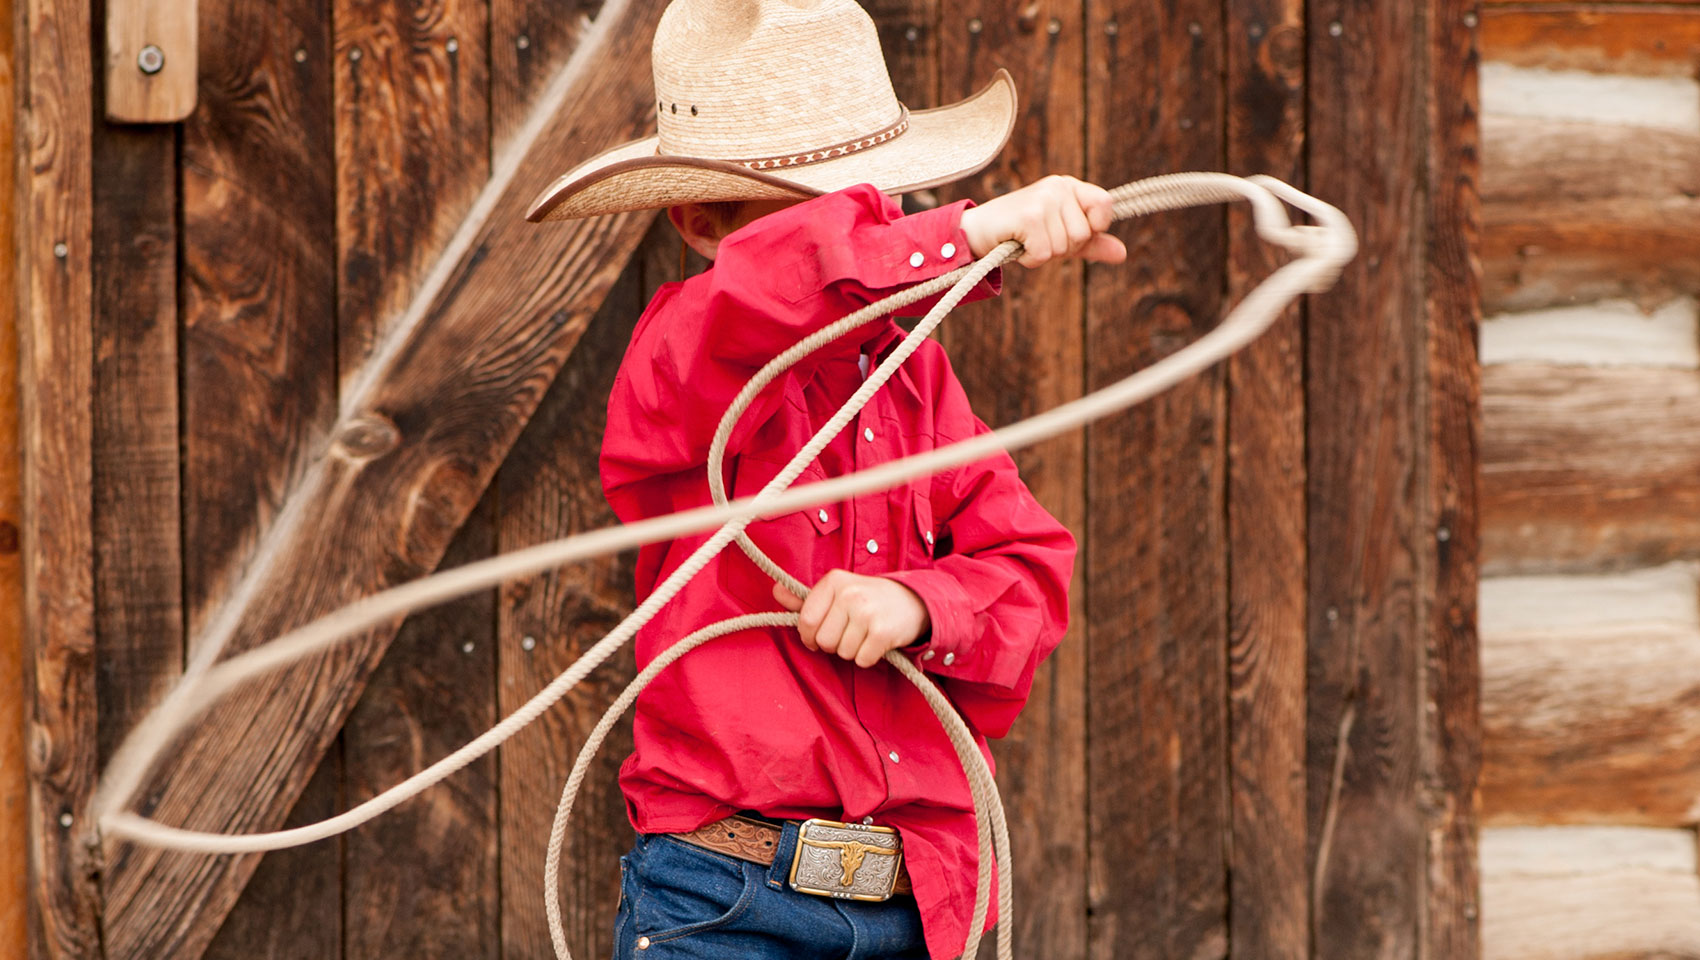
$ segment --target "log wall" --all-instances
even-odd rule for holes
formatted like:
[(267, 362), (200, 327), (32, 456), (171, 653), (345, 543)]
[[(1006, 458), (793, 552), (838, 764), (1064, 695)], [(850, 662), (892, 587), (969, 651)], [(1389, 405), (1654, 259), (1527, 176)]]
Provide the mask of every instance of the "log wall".
[[(25, 135), (19, 174), (26, 604), (30, 731), (32, 955), (42, 958), (540, 958), (550, 955), (541, 899), (543, 839), (570, 757), (634, 665), (622, 655), (538, 724), (429, 794), (342, 838), (260, 858), (172, 856), (94, 837), (82, 809), (100, 768), (137, 717), (218, 642), (244, 648), (386, 583), (611, 523), (594, 468), (609, 381), (642, 305), (681, 269), (672, 230), (643, 216), (543, 227), (520, 223), (517, 207), (561, 166), (648, 126), (646, 48), (659, 0), (228, 0), (200, 5), (198, 108), (176, 126), (108, 124), (93, 80), (102, 7), (79, 0), (18, 0)], [(1023, 477), (1081, 539), (1070, 636), (1042, 670), (1023, 721), (995, 748), (1017, 856), (1018, 954), (1060, 958), (1464, 958), (1477, 955), (1477, 364), (1476, 7), (1473, 0), (983, 4), (966, 0), (868, 0), (904, 102), (922, 107), (962, 97), (1002, 66), (1016, 75), (1021, 112), (1010, 148), (981, 175), (906, 199), (911, 207), (992, 196), (1054, 171), (1114, 183), (1185, 168), (1276, 173), (1345, 208), (1365, 241), (1336, 291), (1295, 309), (1255, 348), (1145, 407), (1020, 454)], [(245, 832), (326, 817), (404, 778), (512, 710), (631, 609), (630, 556), (563, 570), (443, 606), (242, 692), (166, 754), (139, 807), (175, 823)], [(1126, 267), (1011, 270), (1004, 298), (963, 309), (941, 335), (983, 419), (1003, 424), (1119, 378), (1187, 344), (1277, 264), (1241, 212), (1210, 209), (1118, 226), (1134, 255)], [(582, 956), (606, 955), (627, 823), (614, 778), (625, 744), (615, 735), (581, 796), (562, 881), (568, 937)]]
[(1484, 265), (1482, 511), (1484, 579), (1481, 594), (1482, 668), (1484, 954), (1491, 958), (1644, 958), (1700, 955), (1700, 880), (1695, 879), (1695, 824), (1700, 821), (1700, 564), (1700, 332), (1697, 327), (1700, 161), (1700, 8), (1692, 4), (1504, 4), (1491, 5), (1484, 18), (1482, 88)]

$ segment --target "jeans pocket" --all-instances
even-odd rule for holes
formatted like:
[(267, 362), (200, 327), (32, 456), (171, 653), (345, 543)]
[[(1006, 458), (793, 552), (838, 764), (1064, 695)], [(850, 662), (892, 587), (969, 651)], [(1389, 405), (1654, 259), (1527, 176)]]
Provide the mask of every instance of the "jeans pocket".
[(745, 862), (731, 859), (666, 836), (649, 838), (642, 846), (642, 855), (631, 863), (632, 888), (636, 896), (632, 909), (636, 932), (654, 946), (731, 925), (748, 909), (761, 879)]

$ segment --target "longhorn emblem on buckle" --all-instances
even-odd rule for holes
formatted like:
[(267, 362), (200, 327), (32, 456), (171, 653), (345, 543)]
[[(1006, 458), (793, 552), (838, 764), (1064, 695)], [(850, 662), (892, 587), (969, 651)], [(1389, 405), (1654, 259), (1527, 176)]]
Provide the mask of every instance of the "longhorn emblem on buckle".
[[(813, 819), (801, 824), (791, 870), (790, 886), (800, 892), (845, 899), (883, 901), (892, 895), (901, 861), (901, 842), (894, 829), (886, 827)], [(869, 854), (874, 854), (877, 860), (889, 859), (890, 869), (861, 871)], [(837, 857), (805, 856), (806, 850), (837, 851)]]

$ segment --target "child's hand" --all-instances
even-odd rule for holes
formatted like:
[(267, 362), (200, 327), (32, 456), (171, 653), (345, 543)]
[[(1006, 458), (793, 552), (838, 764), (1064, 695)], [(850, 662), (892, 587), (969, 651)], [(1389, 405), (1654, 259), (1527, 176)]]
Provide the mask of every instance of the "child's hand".
[(927, 608), (915, 592), (898, 582), (883, 578), (858, 575), (842, 570), (832, 570), (813, 586), (806, 600), (798, 598), (778, 583), (773, 586), (774, 597), (788, 610), (800, 613), (799, 633), (805, 646), (812, 650), (835, 654), (864, 668), (875, 666), (887, 652), (915, 641), (931, 627)]
[(1017, 262), (1029, 269), (1053, 259), (1072, 257), (1106, 263), (1121, 263), (1128, 257), (1123, 241), (1105, 232), (1111, 226), (1113, 203), (1107, 190), (1068, 176), (1050, 176), (965, 211), (960, 222), (974, 256), (983, 256), (1006, 239), (1021, 241), (1025, 250)]

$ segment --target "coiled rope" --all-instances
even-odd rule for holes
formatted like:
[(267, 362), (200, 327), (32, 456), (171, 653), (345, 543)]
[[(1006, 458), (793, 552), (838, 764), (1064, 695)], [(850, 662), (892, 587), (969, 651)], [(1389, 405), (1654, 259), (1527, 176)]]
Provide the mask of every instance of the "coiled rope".
[[(728, 545), (735, 543), (773, 579), (802, 598), (809, 589), (760, 551), (744, 532), (753, 521), (881, 490), (1006, 450), (1019, 449), (1136, 404), (1206, 369), (1252, 342), (1302, 293), (1325, 291), (1357, 250), (1356, 233), (1341, 211), (1273, 178), (1185, 172), (1132, 183), (1111, 190), (1115, 220), (1237, 200), (1249, 201), (1258, 237), (1297, 255), (1246, 296), (1215, 329), (1173, 354), (1105, 388), (992, 432), (837, 478), (792, 489), (795, 480), (978, 282), (1023, 250), (1018, 242), (1006, 241), (974, 263), (875, 302), (801, 340), (758, 371), (724, 414), (711, 446), (707, 470), (713, 505), (630, 524), (576, 535), (462, 566), (371, 595), (252, 650), (184, 674), (166, 697), (133, 729), (110, 761), (90, 805), (104, 836), (190, 852), (237, 854), (288, 848), (343, 833), (410, 799), (496, 747), (546, 711), (626, 642)], [(224, 834), (185, 830), (124, 810), (165, 747), (189, 724), (238, 686), (423, 608), (560, 566), (715, 528), (716, 532), (620, 623), (550, 683), (496, 726), (403, 782), (334, 817), (295, 828), (255, 834)], [(942, 291), (948, 291), (837, 412), (757, 495), (728, 503), (721, 469), (730, 432), (759, 392), (803, 357), (869, 321)], [(908, 658), (893, 650), (883, 658), (916, 686), (941, 721), (962, 763), (974, 804), (980, 855), (976, 897), (962, 957), (976, 956), (989, 904), (992, 863), (998, 865), (998, 960), (1012, 960), (1012, 872), (1005, 815), (990, 770), (966, 725), (944, 695)], [(565, 786), (549, 839), (545, 870), (545, 905), (556, 955), (571, 960), (560, 916), (558, 877), (564, 832), (590, 762), (617, 721), (659, 672), (705, 642), (749, 628), (796, 626), (797, 614), (776, 612), (737, 616), (701, 629), (660, 653), (613, 702), (582, 746)], [(1312, 215), (1315, 225), (1292, 225), (1282, 200)]]

